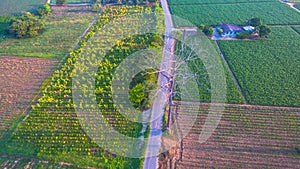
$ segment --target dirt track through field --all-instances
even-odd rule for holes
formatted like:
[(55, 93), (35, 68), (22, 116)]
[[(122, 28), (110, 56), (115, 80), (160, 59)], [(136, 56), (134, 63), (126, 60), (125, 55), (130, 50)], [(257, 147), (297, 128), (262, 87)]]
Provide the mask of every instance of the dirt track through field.
[(40, 87), (42, 83), (51, 73), (51, 69), (54, 68), (57, 63), (57, 60), (50, 60), (35, 58), (24, 58), (18, 57), (2, 56), (0, 59), (0, 139), (2, 135), (11, 124), (17, 119), (20, 114), (24, 113), (24, 111), (30, 104), (33, 95)]

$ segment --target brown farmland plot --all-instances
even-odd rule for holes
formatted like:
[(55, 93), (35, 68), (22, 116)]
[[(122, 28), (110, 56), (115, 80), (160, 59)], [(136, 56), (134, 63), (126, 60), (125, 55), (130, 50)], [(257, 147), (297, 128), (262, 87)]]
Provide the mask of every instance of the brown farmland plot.
[[(190, 105), (183, 110), (180, 105), (177, 112), (180, 119), (180, 128), (184, 128), (189, 122), (184, 120), (190, 116), (191, 111), (198, 111), (198, 117), (188, 135), (183, 139), (182, 146), (182, 159), (175, 163), (176, 160), (173, 160), (173, 167), (180, 168), (239, 168), (300, 168), (300, 150), (299, 152), (300, 144), (300, 108), (268, 107), (259, 106), (235, 105), (226, 106), (221, 121), (211, 137), (205, 143), (200, 143), (198, 140), (208, 112), (208, 105)], [(179, 154), (180, 148), (177, 148), (176, 155), (169, 158), (179, 159)]]
[(34, 93), (38, 90), (40, 86), (47, 76), (49, 76), (52, 68), (54, 68), (57, 62), (56, 60), (50, 60), (35, 58), (22, 58), (16, 57), (2, 56), (0, 59), (0, 90), (0, 138), (11, 124), (25, 111), (26, 107), (30, 105), (30, 102)]

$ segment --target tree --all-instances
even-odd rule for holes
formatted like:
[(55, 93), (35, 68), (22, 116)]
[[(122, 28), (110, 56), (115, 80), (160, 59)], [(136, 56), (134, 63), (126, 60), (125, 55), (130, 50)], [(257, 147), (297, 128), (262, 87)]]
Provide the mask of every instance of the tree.
[(214, 32), (213, 28), (212, 28), (209, 26), (204, 26), (203, 31), (204, 34), (208, 36), (212, 36)]
[(249, 32), (239, 32), (236, 37), (236, 38), (241, 39), (251, 38), (250, 37), (251, 33)]
[(218, 32), (220, 34), (224, 33), (223, 32), (223, 29), (219, 29)]
[(129, 98), (133, 106), (137, 108), (141, 109), (142, 103), (145, 99), (144, 87), (143, 84), (140, 83), (138, 84), (129, 91)]
[(259, 35), (262, 37), (264, 37), (271, 33), (271, 29), (266, 25), (261, 25), (258, 27), (259, 33)]
[(262, 25), (262, 19), (260, 18), (250, 18), (252, 19), (248, 20), (248, 25), (255, 27)]
[(12, 19), (12, 23), (10, 28), (10, 32), (14, 33), (18, 39), (19, 38), (34, 37), (41, 33), (43, 30), (45, 26), (45, 25), (44, 21), (40, 19), (36, 16), (30, 13), (31, 12), (27, 12), (18, 18), (14, 18)]
[(39, 16), (44, 17), (50, 15), (51, 11), (51, 8), (49, 4), (46, 4), (42, 6), (37, 9), (37, 12)]
[(199, 27), (199, 29), (203, 31), (203, 30), (205, 27), (205, 25), (204, 24), (200, 24)]
[(56, 3), (58, 5), (62, 5), (66, 4), (66, 0), (57, 0)]

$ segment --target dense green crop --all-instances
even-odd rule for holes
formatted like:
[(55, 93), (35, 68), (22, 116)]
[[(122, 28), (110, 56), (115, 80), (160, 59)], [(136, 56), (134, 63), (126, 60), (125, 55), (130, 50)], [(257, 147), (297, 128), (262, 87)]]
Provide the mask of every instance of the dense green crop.
[(300, 4), (295, 4), (294, 7), (300, 10)]
[(299, 60), (300, 52), (299, 48), (300, 44), (300, 35), (288, 27), (272, 27), (272, 32), (267, 39), (264, 39), (252, 41), (220, 41), (219, 44), (232, 70), (237, 78), (248, 101), (252, 104), (287, 106), (300, 106), (300, 86), (299, 88), (300, 81), (299, 77), (300, 71), (300, 58)]
[[(170, 0), (168, 1), (170, 5), (183, 4), (221, 4), (238, 3), (246, 3), (259, 2), (262, 0), (229, 0), (223, 1), (225, 0)], [(271, 1), (273, 2), (277, 0), (264, 0), (265, 2), (267, 1)]]
[[(249, 18), (256, 17), (262, 18), (265, 24), (300, 24), (300, 13), (283, 4), (279, 2), (256, 2), (258, 3), (234, 4), (219, 4), (197, 5), (191, 5), (169, 6), (172, 14), (188, 20), (194, 24), (198, 26), (201, 24), (216, 25), (224, 23), (239, 24), (245, 24)], [(175, 26), (187, 26), (186, 23), (180, 23), (175, 20)]]
[[(207, 65), (205, 66), (199, 56), (195, 56), (195, 53), (193, 52), (188, 48), (184, 47), (185, 52), (181, 53), (177, 52), (177, 55), (182, 56), (188, 57), (189, 55), (193, 56), (195, 60), (191, 61), (186, 61), (192, 73), (197, 74), (194, 78), (197, 84), (198, 84), (198, 89), (201, 103), (202, 102), (211, 102), (211, 89), (210, 78), (208, 74), (206, 66), (209, 66)], [(238, 89), (237, 85), (234, 82), (230, 74), (223, 61), (221, 61), (223, 66), (226, 80), (226, 103), (244, 103), (244, 101), (241, 93)], [(182, 48), (181, 43), (177, 42), (176, 46), (178, 51)], [(174, 100), (180, 100), (177, 95)], [(221, 56), (219, 56), (219, 59), (222, 60)], [(209, 52), (212, 53), (214, 52)], [(195, 58), (198, 57), (197, 59)]]

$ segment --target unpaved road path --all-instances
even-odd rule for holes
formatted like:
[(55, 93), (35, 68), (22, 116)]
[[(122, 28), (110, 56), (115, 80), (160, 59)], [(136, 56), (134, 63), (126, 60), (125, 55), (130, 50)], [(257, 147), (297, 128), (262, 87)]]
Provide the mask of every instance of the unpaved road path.
[(172, 37), (173, 21), (168, 7), (167, 0), (161, 0), (161, 4), (164, 12), (165, 25), (166, 27), (165, 32), (166, 34), (163, 52), (163, 56), (160, 67), (160, 71), (158, 79), (159, 86), (163, 86), (158, 94), (153, 103), (151, 112), (150, 133), (148, 142), (146, 150), (145, 159), (143, 169), (154, 169), (158, 168), (158, 159), (159, 151), (161, 146), (162, 126), (162, 117), (164, 113), (164, 107), (166, 103), (168, 96), (168, 85), (169, 81), (168, 77), (164, 76), (162, 73), (168, 74), (170, 72), (173, 46), (174, 45)]

